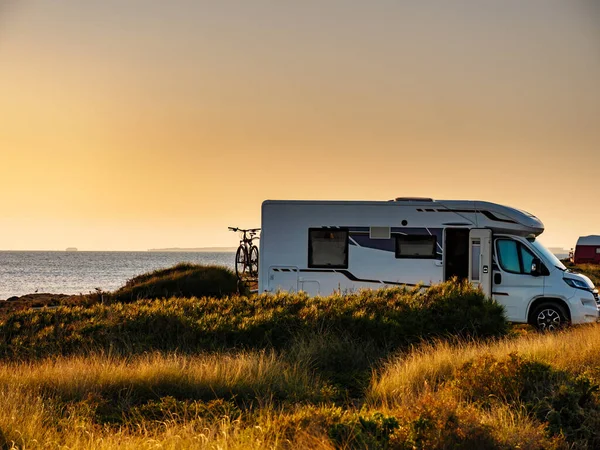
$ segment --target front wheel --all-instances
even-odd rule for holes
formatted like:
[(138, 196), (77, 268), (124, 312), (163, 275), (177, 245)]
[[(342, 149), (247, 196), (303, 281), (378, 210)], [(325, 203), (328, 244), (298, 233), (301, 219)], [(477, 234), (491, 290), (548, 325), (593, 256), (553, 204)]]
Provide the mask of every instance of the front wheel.
[(246, 273), (248, 269), (248, 258), (246, 250), (243, 246), (239, 246), (237, 250), (235, 260), (235, 270), (238, 280), (242, 279)]
[(255, 278), (258, 276), (259, 254), (258, 249), (256, 246), (252, 246), (249, 255), (250, 255), (249, 260), (249, 273), (251, 277)]
[(544, 303), (537, 306), (533, 312), (532, 317), (532, 325), (536, 327), (538, 330), (552, 332), (557, 331), (565, 327), (568, 323), (567, 315), (562, 307), (554, 303)]

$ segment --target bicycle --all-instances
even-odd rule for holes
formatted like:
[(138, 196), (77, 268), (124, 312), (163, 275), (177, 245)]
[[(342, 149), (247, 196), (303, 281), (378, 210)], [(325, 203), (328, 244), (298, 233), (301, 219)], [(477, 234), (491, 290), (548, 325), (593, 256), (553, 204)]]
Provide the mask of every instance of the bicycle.
[(235, 227), (227, 227), (231, 231), (243, 233), (239, 246), (236, 252), (235, 263), (235, 270), (238, 280), (242, 280), (244, 278), (257, 278), (258, 274), (259, 252), (258, 247), (253, 244), (253, 240), (257, 239), (256, 235), (260, 228), (250, 229), (242, 229)]

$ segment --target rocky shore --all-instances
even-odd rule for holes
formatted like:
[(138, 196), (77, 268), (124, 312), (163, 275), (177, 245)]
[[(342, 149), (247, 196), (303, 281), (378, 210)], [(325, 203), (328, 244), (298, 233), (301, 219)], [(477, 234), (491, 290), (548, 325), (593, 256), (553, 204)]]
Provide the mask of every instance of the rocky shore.
[(34, 293), (21, 296), (12, 296), (4, 301), (0, 301), (0, 314), (32, 308), (54, 307), (62, 305), (72, 305), (81, 301), (82, 297), (81, 295), (72, 295), (45, 293)]

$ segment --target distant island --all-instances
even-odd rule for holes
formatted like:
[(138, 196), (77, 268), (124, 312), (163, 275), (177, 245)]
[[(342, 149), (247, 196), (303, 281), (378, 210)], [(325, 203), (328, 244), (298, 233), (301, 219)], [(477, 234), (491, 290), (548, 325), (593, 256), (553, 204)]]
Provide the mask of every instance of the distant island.
[(168, 248), (148, 249), (148, 252), (232, 252), (236, 251), (236, 247), (202, 247), (200, 248)]
[(75, 252), (79, 250), (75, 247), (69, 247), (64, 251), (69, 252)]

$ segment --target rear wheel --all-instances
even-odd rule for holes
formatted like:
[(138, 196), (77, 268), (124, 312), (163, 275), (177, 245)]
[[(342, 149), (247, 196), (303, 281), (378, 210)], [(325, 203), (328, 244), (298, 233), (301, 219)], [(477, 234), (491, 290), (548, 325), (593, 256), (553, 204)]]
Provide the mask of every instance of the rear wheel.
[(567, 315), (565, 312), (563, 307), (555, 303), (542, 303), (536, 307), (531, 316), (532, 321), (532, 325), (541, 331), (548, 331), (550, 332), (557, 331), (565, 327), (568, 323)]
[(258, 249), (256, 246), (251, 246), (249, 255), (249, 273), (251, 277), (255, 278), (259, 275), (258, 274), (259, 254)]
[(235, 270), (237, 278), (240, 280), (244, 277), (248, 269), (248, 258), (246, 250), (243, 246), (239, 246), (237, 250), (235, 260)]

